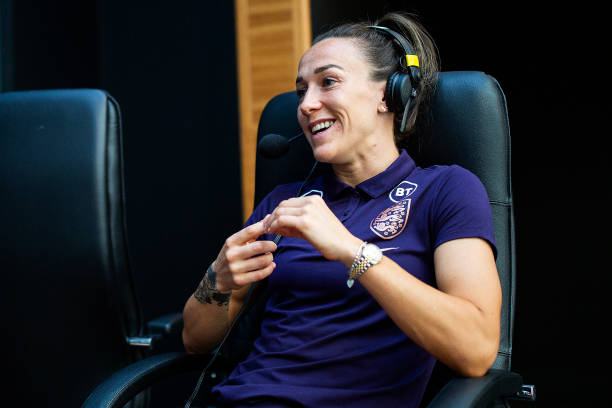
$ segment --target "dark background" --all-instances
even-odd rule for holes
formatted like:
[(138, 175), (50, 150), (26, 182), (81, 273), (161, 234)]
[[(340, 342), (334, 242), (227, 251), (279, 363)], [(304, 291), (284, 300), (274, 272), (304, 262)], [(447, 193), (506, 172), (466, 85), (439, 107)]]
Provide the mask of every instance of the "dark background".
[[(602, 406), (610, 404), (605, 388), (610, 381), (607, 336), (609, 313), (610, 268), (606, 262), (610, 244), (609, 189), (608, 122), (612, 112), (607, 80), (608, 24), (604, 10), (584, 2), (566, 7), (546, 7), (533, 2), (522, 5), (514, 2), (475, 5), (398, 1), (312, 1), (312, 22), (315, 35), (332, 23), (381, 16), (385, 10), (403, 10), (416, 13), (438, 43), (443, 70), (481, 70), (497, 78), (507, 97), (512, 136), (514, 198), (516, 212), (518, 277), (513, 369), (522, 374), (526, 383), (537, 384), (538, 406)], [(31, 0), (0, 0), (0, 91), (84, 87), (105, 89), (118, 100), (123, 114), (129, 241), (138, 292), (146, 320), (170, 311), (179, 311), (201, 278), (202, 267), (213, 259), (225, 238), (241, 225), (241, 211), (236, 59), (233, 1), (142, 2), (61, 0), (50, 2)]]

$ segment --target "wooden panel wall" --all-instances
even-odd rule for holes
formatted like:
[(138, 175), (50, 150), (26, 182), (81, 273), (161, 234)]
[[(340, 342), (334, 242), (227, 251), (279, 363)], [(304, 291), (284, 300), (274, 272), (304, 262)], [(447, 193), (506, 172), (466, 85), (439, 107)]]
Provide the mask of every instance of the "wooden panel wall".
[(295, 89), (295, 81), (299, 59), (311, 42), (311, 29), (310, 0), (235, 0), (237, 53), (240, 117), (241, 172), (242, 180), (243, 214), (245, 220), (253, 209), (255, 160), (258, 121), (267, 101), (277, 94)]

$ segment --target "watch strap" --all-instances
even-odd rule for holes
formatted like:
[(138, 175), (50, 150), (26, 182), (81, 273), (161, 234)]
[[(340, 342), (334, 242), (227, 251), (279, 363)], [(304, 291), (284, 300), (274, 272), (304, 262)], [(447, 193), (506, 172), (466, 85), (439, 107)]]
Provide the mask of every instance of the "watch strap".
[(374, 259), (369, 257), (364, 254), (364, 250), (367, 245), (373, 245), (375, 244), (370, 244), (365, 241), (361, 244), (354, 261), (349, 271), (349, 278), (347, 281), (347, 285), (350, 289), (354, 284), (355, 280), (359, 278), (364, 272), (372, 266), (378, 263), (381, 259)]

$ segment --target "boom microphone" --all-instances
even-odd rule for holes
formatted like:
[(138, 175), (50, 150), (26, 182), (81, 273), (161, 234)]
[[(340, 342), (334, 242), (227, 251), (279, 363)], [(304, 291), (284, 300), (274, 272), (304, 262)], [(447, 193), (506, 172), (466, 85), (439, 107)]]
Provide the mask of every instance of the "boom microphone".
[(258, 151), (263, 157), (271, 159), (279, 158), (285, 155), (288, 151), (290, 147), (288, 144), (304, 134), (301, 132), (295, 136), (288, 139), (278, 134), (268, 134), (262, 137), (258, 144)]

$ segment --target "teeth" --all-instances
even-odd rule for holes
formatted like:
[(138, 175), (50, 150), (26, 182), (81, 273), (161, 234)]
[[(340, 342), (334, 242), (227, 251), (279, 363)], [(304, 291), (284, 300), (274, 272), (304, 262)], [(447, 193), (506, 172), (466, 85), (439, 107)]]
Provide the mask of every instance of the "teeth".
[(313, 127), (312, 130), (313, 133), (317, 132), (323, 129), (329, 128), (333, 123), (333, 121), (326, 121), (318, 124)]

